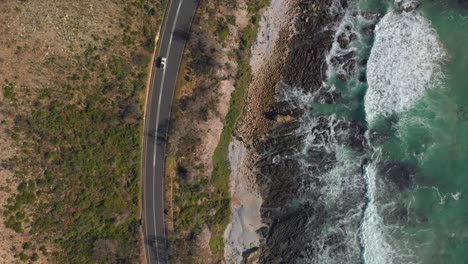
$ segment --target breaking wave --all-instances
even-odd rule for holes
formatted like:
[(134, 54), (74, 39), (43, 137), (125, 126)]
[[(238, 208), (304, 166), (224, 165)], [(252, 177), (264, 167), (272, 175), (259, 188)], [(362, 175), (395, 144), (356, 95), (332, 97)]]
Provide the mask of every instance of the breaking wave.
[(429, 21), (416, 11), (409, 12), (401, 11), (391, 11), (383, 17), (376, 27), (375, 42), (370, 55), (367, 70), (368, 90), (365, 96), (365, 106), (367, 121), (371, 124), (379, 117), (385, 117), (395, 113), (397, 114), (406, 111), (425, 94), (425, 90), (441, 87), (443, 76), (441, 66), (446, 57), (446, 53)]
[(361, 227), (361, 240), (363, 251), (363, 263), (373, 264), (402, 263), (407, 264), (416, 263), (416, 257), (408, 239), (405, 234), (401, 231), (401, 227), (397, 224), (386, 224), (384, 220), (383, 216), (396, 209), (400, 205), (396, 205), (394, 199), (385, 196), (392, 195), (385, 191), (386, 187), (379, 172), (378, 165), (381, 153), (377, 151), (374, 156), (374, 161), (368, 165), (365, 169), (364, 177), (366, 181), (366, 194), (368, 202), (364, 214), (364, 218)]

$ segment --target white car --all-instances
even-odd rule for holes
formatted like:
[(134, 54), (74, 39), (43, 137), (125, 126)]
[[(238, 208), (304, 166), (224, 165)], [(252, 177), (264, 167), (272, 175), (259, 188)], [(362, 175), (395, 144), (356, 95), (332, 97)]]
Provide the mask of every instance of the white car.
[(157, 60), (157, 67), (161, 69), (164, 69), (166, 62), (166, 58), (162, 57), (159, 57)]

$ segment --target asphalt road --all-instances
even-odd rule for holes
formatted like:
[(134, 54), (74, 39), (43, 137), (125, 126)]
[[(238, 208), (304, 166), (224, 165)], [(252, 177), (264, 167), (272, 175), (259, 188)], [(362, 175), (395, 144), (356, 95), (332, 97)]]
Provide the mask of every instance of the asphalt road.
[(187, 37), (191, 27), (192, 19), (198, 4), (198, 0), (170, 0), (161, 31), (160, 39), (156, 57), (166, 57), (167, 61), (164, 69), (155, 68), (152, 74), (150, 89), (148, 96), (144, 132), (143, 161), (142, 165), (143, 181), (143, 217), (142, 221), (145, 240), (145, 252), (147, 263), (168, 263), (167, 246), (164, 220), (165, 216), (164, 209), (164, 173), (166, 140), (172, 102), (177, 76)]

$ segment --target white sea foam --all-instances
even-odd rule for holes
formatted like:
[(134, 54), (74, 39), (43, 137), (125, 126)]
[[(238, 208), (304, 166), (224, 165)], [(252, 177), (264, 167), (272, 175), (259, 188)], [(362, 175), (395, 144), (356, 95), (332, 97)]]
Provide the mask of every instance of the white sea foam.
[(362, 224), (362, 244), (364, 249), (363, 256), (366, 263), (379, 263), (381, 264), (392, 263), (392, 256), (395, 255), (394, 250), (385, 238), (385, 235), (382, 229), (383, 221), (378, 212), (376, 201), (376, 192), (378, 191), (377, 187), (376, 170), (372, 164), (371, 164), (365, 168), (365, 176), (367, 184), (367, 195), (368, 203)]
[(404, 264), (416, 263), (415, 256), (405, 239), (396, 242), (392, 236), (400, 232), (398, 226), (385, 225), (382, 217), (380, 213), (383, 209), (393, 205), (392, 203), (386, 204), (382, 204), (378, 201), (381, 194), (382, 185), (377, 174), (376, 160), (365, 168), (365, 177), (367, 185), (367, 195), (368, 203), (364, 215), (364, 219), (361, 226), (361, 242), (364, 250), (363, 254), (364, 262), (368, 264), (406, 263)]
[(325, 185), (322, 189), (323, 197), (324, 200), (332, 203), (331, 207), (335, 206), (339, 208), (343, 206), (346, 201), (343, 197), (346, 196), (350, 197), (356, 192), (362, 191), (363, 187), (363, 182), (360, 176), (360, 161), (358, 158), (357, 160), (354, 152), (342, 146), (336, 145), (335, 148), (337, 164), (335, 166), (324, 178)]
[(378, 117), (385, 116), (395, 113), (400, 113), (407, 110), (424, 95), (426, 90), (442, 86), (443, 75), (441, 69), (441, 65), (446, 57), (446, 53), (439, 40), (435, 30), (431, 28), (429, 21), (416, 11), (412, 13), (391, 11), (380, 21), (376, 28), (375, 42), (369, 58), (367, 76), (369, 87), (365, 97), (365, 108), (368, 122), (372, 124)]
[(452, 198), (457, 201), (459, 200), (461, 196), (461, 192), (457, 192), (455, 193), (451, 193)]
[[(313, 248), (315, 253), (311, 255), (305, 253), (306, 257), (301, 263), (324, 264), (354, 263), (360, 259), (359, 227), (362, 216), (362, 198), (364, 186), (363, 180), (360, 176), (360, 156), (338, 142), (338, 138), (343, 137), (343, 133), (350, 133), (345, 129), (341, 129), (342, 122), (335, 115), (318, 117), (312, 113), (301, 116), (301, 126), (296, 132), (304, 137), (304, 145), (297, 158), (307, 173), (307, 166), (313, 165), (308, 158), (310, 151), (323, 151), (329, 154), (333, 154), (336, 159), (336, 163), (331, 170), (322, 174), (313, 176), (320, 179), (320, 183), (312, 181), (298, 189), (298, 197), (307, 200), (311, 193), (320, 193), (320, 198), (312, 202), (325, 204), (327, 223), (314, 238), (308, 247)], [(279, 91), (278, 99), (295, 104), (300, 108), (305, 108), (313, 102), (314, 94), (304, 93), (298, 89), (289, 87)], [(284, 157), (275, 156), (275, 161)], [(337, 240), (330, 244), (333, 239)], [(317, 130), (312, 128), (319, 127)]]
[[(323, 178), (324, 185), (321, 189), (321, 197), (328, 211), (334, 214), (331, 226), (322, 230), (322, 234), (316, 242), (318, 250), (317, 257), (311, 262), (319, 264), (325, 263), (329, 264), (336, 263), (353, 263), (360, 258), (359, 225), (362, 215), (362, 208), (363, 202), (360, 200), (364, 186), (363, 180), (360, 176), (360, 159), (356, 157), (356, 153), (340, 145), (335, 145), (335, 150), (337, 162), (333, 169), (326, 174)], [(342, 239), (342, 244), (335, 246), (343, 246), (343, 251), (335, 251), (326, 245), (326, 238), (334, 234), (338, 234)]]

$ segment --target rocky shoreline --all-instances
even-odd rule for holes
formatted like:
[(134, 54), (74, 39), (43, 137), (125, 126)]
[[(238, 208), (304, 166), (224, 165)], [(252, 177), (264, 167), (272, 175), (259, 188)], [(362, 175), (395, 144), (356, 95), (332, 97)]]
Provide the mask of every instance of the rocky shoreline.
[(230, 179), (231, 207), (232, 217), (224, 235), (225, 252), (224, 256), (227, 263), (255, 263), (259, 261), (260, 251), (259, 250), (262, 237), (258, 231), (265, 227), (261, 214), (261, 207), (263, 202), (258, 183), (256, 162), (259, 158), (255, 148), (260, 138), (265, 138), (275, 121), (270, 118), (265, 118), (265, 109), (270, 109), (275, 100), (275, 87), (280, 80), (282, 67), (285, 62), (289, 40), (292, 35), (295, 1), (272, 0), (271, 4), (265, 11), (260, 21), (256, 41), (252, 48), (252, 57), (250, 63), (253, 73), (252, 79), (247, 96), (246, 107), (243, 117), (235, 132), (235, 137), (230, 144), (229, 155), (231, 174)]
[[(255, 71), (248, 96), (246, 113), (236, 132), (236, 139), (246, 145), (256, 178), (256, 184), (263, 201), (261, 208), (261, 219), (263, 226), (257, 230), (260, 238), (258, 247), (245, 248), (243, 262), (276, 263), (318, 263), (318, 255), (325, 250), (337, 256), (349, 254), (344, 244), (347, 238), (337, 233), (320, 237), (328, 218), (330, 217), (319, 189), (323, 187), (326, 175), (338, 163), (336, 150), (328, 147), (336, 142), (361, 155), (368, 146), (364, 137), (365, 127), (361, 121), (336, 121), (328, 116), (315, 113), (311, 122), (309, 103), (333, 104), (341, 98), (341, 94), (333, 89), (324, 89), (328, 66), (339, 67), (343, 70), (337, 77), (345, 82), (353, 76), (361, 82), (366, 82), (365, 75), (360, 74), (358, 69), (367, 63), (356, 61), (354, 52), (329, 55), (335, 44), (344, 49), (358, 37), (347, 27), (336, 38), (338, 25), (345, 14), (348, 4), (346, 0), (324, 0), (315, 2), (299, 0), (289, 2), (290, 8), (282, 14), (288, 18), (281, 20), (290, 22), (282, 25), (275, 43), (264, 46), (274, 47), (274, 52), (269, 56), (255, 56), (260, 53), (253, 48), (254, 59), (263, 58), (263, 63), (260, 67), (258, 62), (251, 63)], [(365, 188), (364, 183), (356, 177), (353, 183), (360, 187), (358, 191), (352, 191), (349, 199), (343, 198), (339, 208), (355, 208), (357, 213), (362, 211), (363, 204)], [(352, 175), (360, 175), (365, 158), (361, 158), (350, 170)], [(360, 224), (360, 219), (351, 219), (353, 228)], [(369, 25), (368, 33), (372, 34), (375, 23)], [(372, 20), (378, 16), (374, 14), (366, 14)], [(272, 17), (264, 17), (261, 21), (269, 21)], [(258, 39), (269, 39), (259, 34)], [(256, 253), (254, 258), (249, 258), (252, 252)], [(272, 1), (270, 8), (275, 6), (276, 1)], [(302, 124), (309, 122), (307, 126)]]
[[(319, 201), (318, 192), (307, 192), (309, 197), (305, 200), (295, 203), (304, 187), (314, 185), (313, 181), (319, 182), (318, 177), (310, 177), (303, 175), (310, 173), (322, 174), (331, 169), (334, 159), (333, 154), (316, 149), (308, 153), (309, 163), (316, 164), (311, 168), (306, 168), (295, 156), (304, 149), (305, 139), (302, 133), (296, 133), (300, 126), (300, 119), (306, 110), (305, 105), (294, 99), (282, 98), (278, 91), (315, 94), (320, 101), (333, 102), (339, 95), (320, 90), (325, 79), (326, 65), (326, 55), (332, 46), (334, 38), (334, 24), (340, 20), (340, 14), (330, 12), (333, 2), (329, 0), (314, 3), (307, 1), (298, 1), (297, 6), (297, 17), (295, 21), (295, 33), (290, 41), (286, 61), (282, 70), (281, 79), (277, 88), (277, 99), (272, 105), (268, 115), (275, 117), (288, 115), (293, 117), (290, 121), (274, 123), (265, 139), (258, 142), (254, 147), (261, 158), (257, 161), (257, 183), (260, 187), (264, 202), (262, 206), (262, 219), (266, 226), (260, 230), (262, 238), (259, 263), (272, 263), (279, 262), (290, 263), (302, 260), (312, 260), (318, 249), (314, 246), (313, 242), (325, 222), (325, 209), (323, 203), (313, 201)], [(323, 123), (312, 129), (327, 130), (327, 122)], [(340, 8), (347, 3), (338, 3)]]

